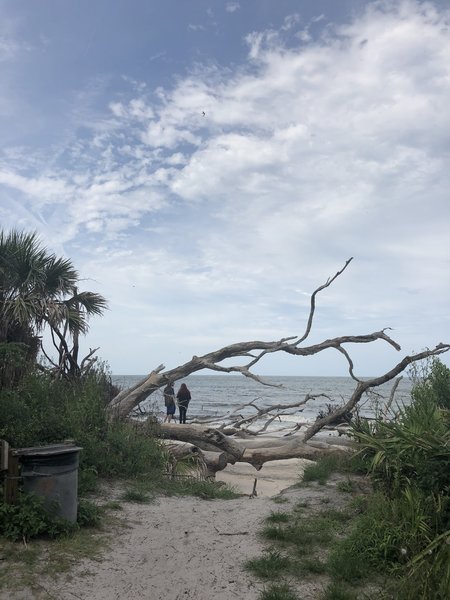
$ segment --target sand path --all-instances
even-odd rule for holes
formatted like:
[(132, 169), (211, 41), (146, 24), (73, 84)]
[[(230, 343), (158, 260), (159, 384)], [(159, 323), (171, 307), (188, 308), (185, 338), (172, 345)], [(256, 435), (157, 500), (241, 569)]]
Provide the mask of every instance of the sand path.
[[(115, 527), (110, 546), (104, 553), (101, 561), (81, 560), (68, 575), (62, 575), (56, 580), (45, 580), (39, 590), (0, 593), (0, 600), (212, 600), (230, 600), (234, 599), (257, 600), (264, 586), (242, 568), (246, 560), (260, 555), (264, 547), (257, 534), (265, 518), (273, 511), (291, 508), (307, 490), (303, 488), (291, 488), (282, 493), (289, 501), (281, 505), (274, 503), (273, 496), (298, 480), (299, 472), (306, 461), (294, 459), (288, 461), (277, 461), (258, 473), (257, 497), (252, 499), (247, 496), (232, 500), (205, 500), (189, 497), (161, 497), (151, 504), (124, 503), (119, 519), (125, 523), (125, 527)], [(255, 472), (249, 465), (237, 465), (234, 471), (221, 474), (221, 478), (233, 483), (247, 494), (252, 490)], [(318, 583), (312, 583), (302, 588), (303, 598), (318, 598)]]

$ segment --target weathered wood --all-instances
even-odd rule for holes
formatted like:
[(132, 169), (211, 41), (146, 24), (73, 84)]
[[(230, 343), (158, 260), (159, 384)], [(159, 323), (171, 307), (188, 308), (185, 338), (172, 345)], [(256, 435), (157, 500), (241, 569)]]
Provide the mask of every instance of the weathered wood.
[(217, 451), (225, 453), (228, 463), (232, 464), (241, 459), (244, 448), (230, 437), (226, 436), (216, 429), (203, 427), (198, 425), (165, 423), (161, 423), (158, 429), (158, 433), (162, 438), (179, 440), (184, 442), (188, 442), (206, 451)]
[(0, 470), (5, 472), (8, 468), (8, 463), (9, 445), (7, 441), (5, 440), (0, 440)]
[(197, 455), (199, 454), (199, 448), (193, 444), (176, 440), (163, 439), (165, 440), (161, 440), (165, 449), (173, 456), (178, 460), (180, 460), (188, 456)]
[(211, 451), (203, 450), (193, 444), (176, 440), (163, 439), (162, 441), (165, 448), (177, 461), (189, 456), (198, 456), (204, 468), (204, 474), (206, 478), (215, 478), (216, 472), (225, 469), (228, 463), (228, 456), (225, 452)]
[(19, 469), (19, 457), (14, 455), (10, 448), (8, 456), (8, 469), (6, 473), (5, 479), (4, 490), (4, 499), (6, 504), (15, 504), (17, 499), (18, 491), (18, 485), (20, 472)]
[[(269, 342), (259, 341), (238, 342), (201, 356), (193, 356), (191, 360), (166, 372), (164, 365), (160, 365), (133, 387), (120, 393), (112, 400), (107, 409), (111, 417), (127, 418), (133, 409), (158, 389), (170, 382), (177, 381), (201, 370), (207, 369), (221, 373), (239, 373), (266, 385), (273, 385), (260, 379), (251, 369), (266, 355), (281, 352), (297, 356), (311, 356), (332, 348), (341, 354), (347, 362), (349, 376), (355, 381), (355, 389), (348, 401), (325, 417), (308, 426), (300, 439), (284, 436), (266, 446), (253, 448), (247, 438), (236, 440), (239, 430), (255, 437), (266, 432), (268, 425), (281, 415), (291, 415), (292, 411), (301, 412), (303, 406), (324, 394), (314, 396), (308, 395), (291, 404), (259, 408), (254, 401), (244, 406), (253, 407), (256, 413), (249, 417), (240, 415), (241, 406), (227, 416), (231, 419), (217, 429), (201, 424), (180, 425), (172, 423), (161, 424), (158, 430), (161, 437), (190, 443), (207, 452), (216, 451), (225, 453), (227, 462), (233, 464), (237, 461), (249, 462), (259, 469), (267, 461), (291, 458), (305, 458), (313, 460), (327, 454), (346, 451), (329, 445), (321, 446), (308, 441), (325, 427), (337, 422), (357, 405), (366, 391), (394, 379), (410, 364), (428, 357), (438, 356), (450, 350), (450, 344), (438, 344), (435, 348), (404, 358), (388, 372), (368, 380), (363, 380), (355, 375), (353, 362), (345, 346), (349, 344), (366, 344), (381, 340), (399, 351), (401, 346), (385, 333), (389, 328), (363, 335), (337, 337), (307, 346), (302, 345), (310, 333), (315, 312), (316, 296), (342, 274), (353, 258), (349, 258), (341, 270), (314, 291), (311, 297), (309, 314), (305, 331), (302, 336), (292, 336)], [(239, 364), (224, 367), (223, 360), (238, 359)], [(250, 430), (249, 426), (258, 422), (258, 430)], [(298, 431), (302, 425), (297, 424), (291, 433)], [(234, 438), (224, 433), (234, 432)], [(267, 421), (259, 428), (260, 420)]]
[[(399, 351), (401, 346), (385, 333), (389, 328), (363, 335), (335, 337), (309, 346), (301, 346), (310, 334), (315, 313), (316, 295), (331, 285), (345, 270), (353, 259), (349, 258), (343, 267), (312, 293), (309, 314), (305, 331), (302, 336), (291, 336), (268, 342), (258, 341), (238, 342), (201, 356), (193, 356), (191, 360), (166, 372), (164, 365), (160, 365), (130, 389), (121, 391), (110, 403), (107, 408), (110, 417), (126, 418), (139, 404), (160, 388), (170, 382), (177, 381), (201, 370), (207, 369), (222, 373), (236, 372), (253, 379), (264, 385), (273, 386), (253, 373), (251, 369), (266, 355), (281, 352), (297, 356), (311, 356), (332, 348), (340, 353), (347, 362), (349, 375), (355, 381), (356, 387), (349, 401), (322, 419), (318, 419), (307, 431), (305, 435), (306, 440), (353, 408), (360, 400), (365, 391), (389, 381), (398, 375), (411, 363), (426, 357), (437, 356), (449, 350), (450, 344), (438, 344), (434, 349), (406, 357), (389, 372), (368, 381), (363, 381), (355, 375), (353, 362), (347, 350), (344, 346), (348, 344), (366, 344), (381, 340)], [(228, 423), (240, 428), (264, 416), (268, 422), (256, 433), (264, 433), (269, 422), (274, 420), (278, 414), (285, 414), (287, 406), (275, 406), (268, 408), (260, 409), (256, 407), (257, 414), (251, 417), (241, 417), (238, 413), (236, 423)], [(247, 364), (224, 366), (223, 360), (248, 358)], [(301, 410), (301, 406), (315, 397), (310, 396), (288, 407)]]
[(228, 464), (227, 455), (225, 452), (216, 452), (200, 450), (201, 455), (203, 459), (206, 470), (205, 476), (212, 479), (215, 478), (216, 472), (220, 471), (226, 468), (227, 464)]
[(326, 455), (341, 453), (349, 449), (341, 446), (333, 446), (325, 444), (321, 447), (314, 446), (296, 441), (295, 445), (287, 443), (273, 447), (251, 448), (246, 448), (240, 460), (242, 462), (247, 462), (254, 466), (256, 470), (260, 470), (265, 463), (275, 460), (281, 460), (293, 458), (302, 458), (314, 461)]
[[(183, 425), (164, 423), (159, 427), (159, 435), (175, 440), (195, 442), (196, 446), (201, 449), (202, 453), (208, 456), (208, 450), (212, 447), (217, 451), (221, 452), (220, 465), (225, 459), (227, 463), (244, 462), (251, 464), (259, 471), (265, 462), (291, 458), (305, 458), (311, 460), (316, 460), (321, 456), (340, 453), (349, 451), (348, 446), (338, 445), (315, 441), (306, 444), (301, 437), (291, 438), (272, 439), (265, 442), (260, 442), (258, 447), (256, 441), (252, 440), (248, 442), (251, 447), (246, 444), (246, 440), (238, 441), (223, 435), (220, 431), (196, 425)], [(206, 453), (202, 448), (208, 447)], [(267, 442), (267, 446), (260, 446)], [(337, 443), (337, 438), (332, 440)]]

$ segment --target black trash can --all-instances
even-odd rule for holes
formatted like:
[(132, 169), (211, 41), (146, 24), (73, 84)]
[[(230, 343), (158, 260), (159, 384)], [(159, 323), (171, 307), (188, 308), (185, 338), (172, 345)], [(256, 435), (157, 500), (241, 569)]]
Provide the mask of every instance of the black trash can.
[(75, 523), (77, 519), (78, 469), (80, 447), (66, 444), (59, 444), (50, 446), (27, 448), (16, 450), (15, 454), (19, 456), (21, 464), (21, 474), (24, 484), (24, 492), (33, 493), (43, 498), (45, 507), (52, 515), (66, 519)]

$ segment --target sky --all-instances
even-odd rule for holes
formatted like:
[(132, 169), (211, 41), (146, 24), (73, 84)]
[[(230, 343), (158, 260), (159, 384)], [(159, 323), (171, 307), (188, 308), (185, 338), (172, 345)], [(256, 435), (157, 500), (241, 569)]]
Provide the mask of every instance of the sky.
[[(347, 270), (318, 297), (313, 328), (306, 345), (343, 335), (365, 335), (391, 326), (390, 335), (403, 347), (399, 353), (383, 342), (348, 348), (359, 376), (380, 375), (409, 354), (450, 340), (450, 2), (329, 0), (42, 0), (36, 2), (0, 1), (0, 227), (38, 232), (43, 244), (58, 255), (70, 257), (80, 274), (80, 289), (100, 292), (110, 305), (104, 317), (93, 319), (83, 348), (96, 347), (114, 374), (145, 374), (162, 363), (168, 368), (236, 341), (275, 340), (305, 332), (311, 293), (354, 256)], [(271, 355), (254, 369), (260, 375), (345, 375), (348, 367), (341, 353), (329, 351), (310, 358)]]

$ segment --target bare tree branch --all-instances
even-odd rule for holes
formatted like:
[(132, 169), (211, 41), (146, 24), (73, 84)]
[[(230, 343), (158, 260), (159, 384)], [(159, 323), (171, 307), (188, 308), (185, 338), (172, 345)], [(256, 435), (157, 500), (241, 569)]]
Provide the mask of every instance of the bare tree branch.
[[(411, 363), (447, 352), (450, 348), (450, 344), (440, 344), (433, 349), (405, 357), (388, 372), (368, 380), (363, 380), (355, 375), (353, 362), (346, 345), (366, 344), (381, 340), (400, 352), (400, 346), (387, 334), (388, 328), (368, 334), (337, 337), (307, 346), (301, 345), (310, 334), (315, 312), (317, 294), (329, 286), (345, 271), (353, 258), (349, 258), (341, 269), (313, 292), (306, 328), (302, 337), (290, 336), (274, 341), (249, 341), (232, 344), (199, 357), (194, 355), (189, 362), (166, 371), (164, 365), (160, 365), (130, 389), (121, 391), (111, 402), (108, 407), (111, 417), (127, 418), (140, 403), (157, 390), (169, 382), (173, 382), (204, 369), (225, 373), (237, 372), (265, 385), (270, 385), (251, 371), (266, 355), (281, 352), (296, 356), (311, 356), (332, 348), (343, 356), (348, 366), (349, 375), (355, 382), (355, 388), (349, 400), (325, 417), (316, 420), (300, 438), (291, 432), (291, 438), (284, 437), (275, 449), (248, 448), (238, 445), (223, 433), (228, 429), (253, 435), (265, 432), (270, 423), (284, 415), (293, 415), (292, 411), (301, 412), (301, 407), (308, 402), (326, 394), (308, 395), (302, 400), (288, 405), (277, 404), (261, 409), (253, 401), (232, 411), (219, 429), (208, 428), (192, 425), (183, 427), (166, 423), (161, 426), (161, 435), (194, 444), (207, 451), (225, 452), (229, 463), (237, 460), (249, 462), (259, 469), (265, 461), (281, 458), (300, 457), (313, 459), (322, 454), (336, 451), (326, 446), (315, 443), (310, 439), (318, 432), (349, 412), (357, 405), (366, 391), (379, 386), (395, 378)], [(240, 414), (242, 409), (250, 406), (255, 409), (255, 414), (249, 417)], [(237, 364), (225, 367), (222, 363), (227, 359), (240, 359)], [(251, 430), (249, 426), (263, 420), (267, 422), (257, 429)], [(243, 363), (242, 359), (250, 359)]]
[(311, 438), (326, 425), (352, 410), (361, 398), (364, 392), (370, 388), (377, 387), (393, 379), (401, 373), (410, 364), (429, 357), (437, 356), (446, 352), (450, 349), (450, 344), (439, 344), (433, 349), (424, 351), (415, 355), (407, 356), (388, 372), (378, 377), (363, 381), (359, 381), (349, 401), (335, 411), (323, 418), (316, 421), (306, 432), (304, 436), (304, 442)]
[(306, 329), (302, 337), (300, 337), (296, 343), (296, 345), (300, 344), (308, 337), (311, 330), (314, 315), (315, 311), (315, 300), (318, 293), (324, 289), (330, 286), (333, 281), (343, 273), (353, 259), (351, 256), (346, 262), (342, 269), (337, 272), (334, 276), (330, 278), (321, 286), (316, 289), (313, 293), (311, 297), (310, 308), (310, 312), (307, 324)]

